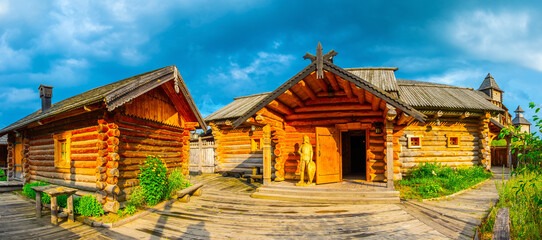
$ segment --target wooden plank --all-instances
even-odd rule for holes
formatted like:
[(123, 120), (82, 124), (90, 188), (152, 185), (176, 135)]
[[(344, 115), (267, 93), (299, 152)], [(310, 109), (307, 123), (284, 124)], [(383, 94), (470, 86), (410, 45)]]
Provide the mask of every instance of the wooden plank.
[(302, 80), (297, 84), (299, 84), (302, 90), (308, 95), (310, 99), (315, 100), (317, 98), (315, 93), (313, 89), (303, 80)]
[(316, 184), (330, 183), (335, 182), (340, 182), (342, 179), (342, 164), (339, 147), (340, 141), (339, 137), (340, 133), (335, 128), (330, 128), (316, 127), (317, 138), (316, 149)]
[(493, 239), (496, 240), (506, 240), (510, 239), (510, 231), (509, 208), (502, 208), (497, 211), (497, 212), (493, 229)]

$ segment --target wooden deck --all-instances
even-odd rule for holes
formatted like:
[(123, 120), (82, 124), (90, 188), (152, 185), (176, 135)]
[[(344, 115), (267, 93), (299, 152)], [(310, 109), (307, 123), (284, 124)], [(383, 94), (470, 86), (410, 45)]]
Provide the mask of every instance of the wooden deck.
[(12, 180), (10, 181), (0, 181), (0, 193), (7, 192), (15, 191), (17, 190), (21, 190), (23, 186), (23, 182), (21, 181), (16, 180)]
[[(205, 174), (192, 178), (192, 182), (205, 183), (202, 196), (192, 198), (189, 203), (176, 202), (170, 207), (114, 229), (92, 228), (78, 222), (74, 223), (61, 222), (57, 227), (49, 223), (50, 216), (46, 211), (41, 219), (35, 219), (34, 204), (11, 193), (0, 193), (0, 239), (7, 239), (145, 239), (360, 239), (443, 239), (472, 238), (474, 228), (490, 205), (495, 202), (495, 184), (491, 180), (478, 188), (455, 197), (456, 200), (428, 202), (413, 202), (394, 204), (371, 204), (361, 205), (310, 203), (260, 199), (249, 197), (261, 184), (250, 184), (238, 178), (225, 178), (215, 174)], [(500, 179), (499, 174), (494, 179)]]

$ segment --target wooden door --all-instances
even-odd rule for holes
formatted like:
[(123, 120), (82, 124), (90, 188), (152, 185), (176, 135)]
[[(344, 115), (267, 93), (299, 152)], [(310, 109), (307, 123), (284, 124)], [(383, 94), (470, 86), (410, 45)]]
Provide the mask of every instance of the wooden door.
[(316, 184), (339, 182), (342, 181), (342, 163), (340, 155), (340, 133), (337, 129), (333, 128), (320, 127), (316, 127), (316, 139), (317, 137), (316, 146)]
[(17, 137), (16, 140), (14, 148), (14, 173), (14, 177), (17, 179), (21, 179), (22, 175), (22, 137)]

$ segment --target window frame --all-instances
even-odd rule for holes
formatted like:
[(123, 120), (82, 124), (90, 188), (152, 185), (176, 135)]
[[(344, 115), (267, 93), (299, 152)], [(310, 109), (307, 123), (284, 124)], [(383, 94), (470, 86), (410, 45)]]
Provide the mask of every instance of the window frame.
[[(66, 132), (62, 133), (56, 134), (53, 135), (54, 143), (54, 166), (57, 168), (71, 168), (71, 132)], [(63, 151), (62, 147), (63, 143), (65, 147)], [(64, 154), (64, 158), (63, 159), (62, 154)]]
[[(416, 135), (407, 135), (407, 147), (409, 148), (418, 149), (422, 147), (422, 136)], [(413, 139), (417, 138), (418, 140), (418, 145), (413, 145), (412, 143), (412, 139), (415, 138)]]
[[(447, 137), (447, 147), (450, 148), (459, 148), (460, 146), (460, 136), (456, 135), (449, 135), (445, 136)], [(452, 144), (452, 140), (451, 139), (453, 138), (457, 138), (457, 144)]]

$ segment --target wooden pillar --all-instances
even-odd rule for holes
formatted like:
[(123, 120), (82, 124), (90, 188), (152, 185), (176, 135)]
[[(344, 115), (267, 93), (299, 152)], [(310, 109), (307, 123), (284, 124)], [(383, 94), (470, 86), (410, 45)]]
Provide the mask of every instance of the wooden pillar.
[(203, 173), (203, 160), (204, 162), (203, 153), (203, 149), (201, 136), (198, 136), (198, 148), (199, 160), (198, 167), (201, 174)]
[(265, 185), (269, 185), (271, 181), (271, 128), (269, 124), (268, 124), (263, 127), (263, 184)]
[(67, 200), (68, 217), (68, 221), (70, 222), (74, 222), (75, 221), (74, 214), (73, 198), (73, 194), (69, 194)]
[(51, 196), (51, 201), (50, 205), (51, 211), (51, 223), (55, 225), (58, 225), (58, 213), (57, 196), (55, 195), (53, 196)]
[(509, 136), (506, 137), (507, 145), (507, 166), (511, 171), (513, 168), (512, 164), (511, 147), (511, 137)]
[(41, 192), (36, 191), (35, 199), (36, 201), (36, 216), (39, 220), (41, 217), (41, 210), (42, 206), (41, 199)]
[(482, 117), (481, 119), (479, 140), (480, 158), (482, 166), (488, 170), (491, 168), (491, 156), (489, 132), (489, 122), (491, 117), (490, 113), (486, 112)]
[(393, 121), (397, 114), (394, 107), (387, 105), (386, 124), (385, 128), (386, 128), (385, 138), (386, 150), (386, 169), (387, 189), (394, 189), (394, 181), (393, 183), (394, 178), (393, 145)]

